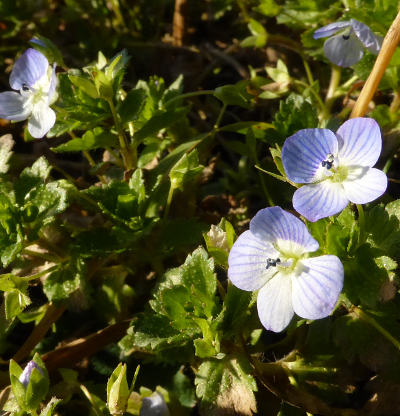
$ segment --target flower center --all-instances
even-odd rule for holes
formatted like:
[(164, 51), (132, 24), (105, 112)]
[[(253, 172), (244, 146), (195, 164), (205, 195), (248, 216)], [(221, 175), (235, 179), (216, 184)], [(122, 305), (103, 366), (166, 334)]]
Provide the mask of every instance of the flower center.
[(281, 261), (279, 257), (275, 259), (269, 258), (267, 259), (267, 263), (265, 268), (268, 269), (271, 267), (276, 267), (278, 263), (281, 263)]
[(322, 167), (326, 167), (328, 170), (332, 168), (334, 162), (334, 158), (333, 154), (329, 154), (325, 157), (327, 158), (321, 162)]

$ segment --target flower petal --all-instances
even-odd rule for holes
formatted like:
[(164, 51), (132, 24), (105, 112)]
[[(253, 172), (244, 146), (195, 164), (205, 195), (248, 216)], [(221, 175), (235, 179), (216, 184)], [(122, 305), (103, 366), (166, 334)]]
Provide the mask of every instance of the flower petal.
[(267, 282), (265, 286), (260, 289), (257, 299), (257, 307), (260, 320), (263, 326), (267, 329), (275, 332), (279, 332), (286, 328), (290, 322), (294, 314), (292, 303), (292, 287), (291, 276), (290, 274), (278, 273), (275, 277)]
[(57, 98), (55, 94), (58, 81), (56, 73), (56, 64), (54, 64), (52, 70), (49, 89), (48, 94), (48, 104), (50, 105), (55, 102)]
[(317, 39), (327, 37), (328, 37), (347, 27), (351, 26), (351, 25), (350, 21), (343, 21), (339, 22), (335, 22), (327, 25), (315, 31), (312, 38)]
[(0, 93), (0, 118), (10, 120), (17, 121), (21, 121), (27, 119), (31, 112), (31, 107), (26, 97), (24, 97), (18, 93), (13, 91), (6, 92)]
[(343, 210), (347, 205), (349, 201), (345, 194), (342, 185), (325, 179), (323, 182), (304, 186), (296, 190), (293, 196), (293, 207), (303, 216), (309, 221), (314, 222), (320, 219), (337, 213)]
[(378, 124), (373, 118), (361, 118), (357, 118), (351, 119), (342, 124), (336, 133), (339, 143), (339, 150), (338, 155), (340, 164), (366, 166), (372, 167), (377, 161), (381, 152), (382, 144), (381, 132)]
[(348, 38), (344, 38), (341, 34), (332, 37), (326, 40), (324, 44), (324, 52), (327, 58), (333, 63), (339, 66), (344, 67), (349, 67), (353, 65), (359, 61), (362, 57), (364, 52), (363, 49), (363, 45), (356, 35), (352, 33)]
[(234, 244), (229, 254), (228, 261), (229, 266), (228, 271), (228, 277), (235, 286), (243, 290), (251, 291), (260, 289), (276, 272), (276, 268), (266, 268), (268, 258), (277, 258), (279, 254), (268, 241), (262, 241), (249, 231), (244, 231), (239, 237)]
[(34, 85), (42, 76), (46, 74), (48, 66), (48, 61), (46, 57), (41, 53), (35, 50), (36, 49), (28, 48), (15, 63), (12, 71), (10, 77), (10, 85), (12, 89), (18, 90), (22, 88), (23, 84), (25, 84), (30, 87)]
[(378, 54), (380, 50), (382, 42), (382, 38), (374, 34), (368, 26), (354, 19), (351, 19), (350, 22), (355, 34), (363, 44), (371, 53)]
[(292, 214), (283, 210), (283, 209), (277, 206), (259, 210), (250, 223), (250, 232), (262, 241), (266, 241), (273, 245), (279, 240), (287, 240), (303, 247), (302, 253), (316, 251), (319, 247), (318, 242), (312, 237), (304, 223)]
[(28, 125), (28, 129), (30, 134), (35, 138), (42, 138), (51, 128), (54, 124), (56, 119), (56, 115), (54, 111), (44, 103), (40, 103), (33, 107), (32, 115), (29, 120)]
[[(362, 168), (367, 170), (362, 172), (361, 174), (356, 177), (350, 169), (348, 179), (342, 183), (346, 197), (352, 202), (358, 204), (364, 204), (372, 201), (378, 198), (386, 191), (387, 185), (387, 177), (385, 173), (380, 170), (373, 168)], [(360, 169), (353, 169), (356, 171), (360, 171)]]
[(298, 267), (300, 267), (299, 274), (293, 277), (292, 282), (292, 299), (294, 312), (302, 318), (311, 319), (320, 319), (329, 315), (334, 308), (343, 286), (344, 271), (343, 266), (338, 257), (331, 255), (325, 255), (323, 256), (302, 260)]
[(337, 138), (333, 132), (327, 129), (303, 129), (286, 139), (282, 149), (282, 160), (283, 166), (288, 177), (292, 181), (298, 183), (310, 183), (316, 180), (319, 170), (321, 166), (321, 162), (325, 160), (328, 154), (336, 155), (338, 148)]
[(170, 413), (163, 397), (160, 393), (156, 392), (151, 395), (143, 398), (142, 403), (140, 410), (140, 416), (169, 416)]

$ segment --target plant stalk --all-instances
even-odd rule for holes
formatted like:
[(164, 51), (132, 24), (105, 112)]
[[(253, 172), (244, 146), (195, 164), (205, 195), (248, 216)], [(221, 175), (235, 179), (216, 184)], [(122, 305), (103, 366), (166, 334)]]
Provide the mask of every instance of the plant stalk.
[(380, 51), (370, 74), (357, 100), (351, 113), (350, 118), (361, 117), (366, 113), (369, 104), (373, 97), (383, 75), (400, 41), (400, 11), (399, 11), (385, 37)]

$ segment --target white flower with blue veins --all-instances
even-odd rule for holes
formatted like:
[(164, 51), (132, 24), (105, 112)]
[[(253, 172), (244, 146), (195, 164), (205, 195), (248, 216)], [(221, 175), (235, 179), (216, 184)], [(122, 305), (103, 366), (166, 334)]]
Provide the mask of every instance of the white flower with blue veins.
[(302, 318), (311, 319), (320, 319), (329, 315), (333, 310), (343, 286), (344, 271), (343, 266), (339, 258), (333, 255), (326, 255), (310, 258), (308, 254), (319, 249), (319, 244), (311, 235), (302, 221), (279, 207), (271, 207), (260, 210), (250, 222), (250, 229), (239, 236), (231, 249), (228, 260), (228, 276), (232, 283), (240, 289), (250, 291), (258, 290), (257, 303), (258, 315), (264, 327), (278, 333), (287, 327), (295, 313)]
[(382, 38), (374, 34), (367, 25), (351, 18), (349, 21), (342, 21), (329, 24), (315, 31), (313, 37), (315, 39), (331, 37), (324, 42), (324, 52), (327, 58), (333, 63), (342, 67), (349, 67), (357, 63), (363, 56), (365, 48), (374, 54), (378, 54), (381, 47)]
[(56, 119), (56, 113), (49, 107), (57, 98), (56, 90), (57, 80), (55, 70), (57, 65), (50, 66), (46, 57), (35, 49), (29, 48), (22, 55), (15, 63), (9, 79), (11, 88), (18, 91), (9, 91), (0, 93), (0, 118), (15, 121), (20, 121), (28, 119), (28, 132), (35, 138), (42, 138), (51, 128), (54, 124)]
[(293, 183), (306, 184), (296, 190), (293, 196), (293, 208), (307, 219), (313, 222), (340, 212), (351, 202), (358, 204), (363, 204), (373, 201), (382, 195), (387, 187), (387, 178), (384, 172), (373, 167), (381, 154), (382, 142), (380, 130), (376, 121), (370, 118), (355, 118), (345, 122), (335, 133), (327, 129), (303, 129), (286, 139), (282, 149), (282, 163), (287, 176)]

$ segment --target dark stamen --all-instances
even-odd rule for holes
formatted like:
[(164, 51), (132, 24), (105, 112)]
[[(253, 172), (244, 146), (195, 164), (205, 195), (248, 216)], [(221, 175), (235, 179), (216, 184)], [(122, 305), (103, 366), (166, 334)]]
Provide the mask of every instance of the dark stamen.
[(326, 167), (328, 170), (332, 168), (334, 160), (334, 156), (332, 154), (328, 154), (325, 161), (324, 159), (321, 163), (322, 167)]
[(26, 83), (23, 83), (22, 86), (22, 90), (25, 91), (29, 91), (29, 88)]
[(277, 264), (281, 262), (280, 258), (274, 259), (268, 258), (267, 261), (266, 269), (267, 269), (271, 266), (276, 267)]
[(342, 35), (342, 37), (344, 40), (348, 40), (350, 37), (350, 35)]

